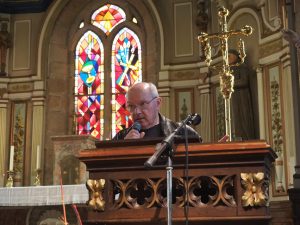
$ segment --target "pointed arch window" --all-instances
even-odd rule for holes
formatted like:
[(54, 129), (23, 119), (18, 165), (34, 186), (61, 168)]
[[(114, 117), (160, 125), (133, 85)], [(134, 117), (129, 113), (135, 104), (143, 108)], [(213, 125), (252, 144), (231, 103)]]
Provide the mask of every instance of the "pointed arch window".
[(91, 31), (87, 31), (81, 38), (77, 44), (75, 56), (75, 107), (77, 118), (77, 130), (78, 134), (90, 134), (99, 139), (103, 134), (103, 119), (104, 97), (104, 51), (102, 42), (96, 34)]
[(140, 42), (137, 36), (134, 32), (127, 28), (122, 28), (124, 29), (120, 30), (114, 39), (112, 46), (112, 110), (112, 132), (113, 136), (122, 129), (131, 125), (132, 121), (130, 117), (130, 113), (125, 109), (125, 95), (131, 85), (137, 82), (141, 82), (142, 80), (141, 48)]
[[(101, 139), (113, 137), (117, 132), (131, 125), (132, 121), (130, 117), (130, 113), (125, 109), (125, 96), (130, 86), (137, 82), (142, 82), (142, 47), (138, 35), (131, 29), (127, 26), (122, 26), (122, 22), (126, 21), (126, 15), (123, 9), (115, 5), (106, 4), (95, 11), (91, 17), (91, 25), (86, 24), (83, 26), (97, 26), (99, 30), (89, 30), (85, 32), (77, 43), (75, 57), (75, 99), (76, 127), (76, 132), (81, 135), (86, 134), (90, 134), (95, 137)], [(103, 45), (101, 32), (106, 35), (105, 46)], [(119, 29), (112, 36), (110, 32), (114, 29)]]

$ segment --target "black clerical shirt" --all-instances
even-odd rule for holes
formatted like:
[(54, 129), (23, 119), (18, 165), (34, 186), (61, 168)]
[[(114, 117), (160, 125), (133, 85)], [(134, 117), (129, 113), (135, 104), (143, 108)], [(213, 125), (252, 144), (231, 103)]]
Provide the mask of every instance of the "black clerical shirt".
[(145, 132), (144, 138), (151, 138), (162, 137), (164, 136), (163, 132), (161, 128), (161, 124), (158, 124), (150, 128), (144, 130), (143, 128), (141, 131), (141, 132)]
[[(153, 138), (162, 137), (162, 138), (166, 137), (172, 133), (179, 125), (179, 124), (174, 122), (160, 114), (159, 115), (159, 124), (152, 127), (148, 129), (142, 130), (140, 130), (145, 132), (145, 134), (144, 138)], [(116, 134), (113, 140), (123, 140), (127, 134), (128, 132), (128, 128), (123, 130), (122, 130)], [(202, 142), (202, 138), (199, 135), (194, 129), (189, 126), (187, 126), (188, 134), (190, 136), (195, 137), (199, 139), (199, 142)], [(178, 133), (178, 135), (183, 135), (183, 130)]]

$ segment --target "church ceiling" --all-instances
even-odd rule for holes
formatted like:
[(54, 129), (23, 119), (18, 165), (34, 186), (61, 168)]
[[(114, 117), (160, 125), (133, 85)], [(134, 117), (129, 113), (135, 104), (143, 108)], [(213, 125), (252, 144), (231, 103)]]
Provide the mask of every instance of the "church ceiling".
[(0, 0), (0, 13), (16, 14), (19, 13), (35, 13), (45, 11), (49, 5), (53, 0)]

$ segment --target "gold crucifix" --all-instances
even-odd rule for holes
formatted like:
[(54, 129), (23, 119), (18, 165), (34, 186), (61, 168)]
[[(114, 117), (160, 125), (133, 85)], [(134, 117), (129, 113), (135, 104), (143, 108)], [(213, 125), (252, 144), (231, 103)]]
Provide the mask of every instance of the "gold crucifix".
[(211, 48), (209, 40), (214, 38), (219, 39), (221, 48), (222, 56), (222, 64), (219, 68), (220, 70), (219, 74), (220, 78), (220, 90), (223, 96), (225, 103), (225, 118), (226, 134), (229, 138), (229, 141), (232, 141), (231, 128), (231, 118), (230, 101), (231, 95), (234, 90), (234, 78), (231, 67), (239, 65), (244, 62), (245, 56), (246, 58), (244, 43), (242, 39), (240, 39), (238, 45), (238, 49), (241, 60), (240, 62), (233, 65), (229, 65), (228, 58), (228, 41), (229, 37), (236, 35), (243, 35), (247, 36), (251, 35), (253, 30), (251, 26), (246, 25), (239, 30), (228, 30), (227, 23), (227, 17), (229, 12), (226, 8), (222, 7), (218, 10), (219, 22), (221, 29), (221, 33), (209, 34), (201, 32), (197, 39), (203, 44), (204, 48), (204, 52), (206, 59), (206, 63), (209, 67), (212, 60), (211, 59)]

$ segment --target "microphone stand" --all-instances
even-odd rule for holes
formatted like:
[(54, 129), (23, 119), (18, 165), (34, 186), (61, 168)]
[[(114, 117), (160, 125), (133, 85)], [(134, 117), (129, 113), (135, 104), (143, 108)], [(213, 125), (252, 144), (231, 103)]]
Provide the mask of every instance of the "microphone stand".
[(168, 136), (164, 139), (159, 147), (151, 157), (144, 163), (145, 167), (151, 168), (156, 162), (164, 152), (168, 151), (168, 157), (166, 169), (167, 179), (167, 225), (172, 225), (172, 181), (173, 163), (172, 158), (174, 154), (174, 152), (172, 148), (173, 143), (177, 133), (178, 132), (184, 127), (188, 124), (192, 124), (193, 116), (194, 115), (188, 115), (188, 117), (183, 121), (182, 122), (179, 127), (178, 127)]
[(173, 168), (173, 164), (171, 155), (169, 155), (166, 169), (167, 173), (167, 222), (168, 225), (172, 225), (172, 184), (173, 174), (172, 176)]

